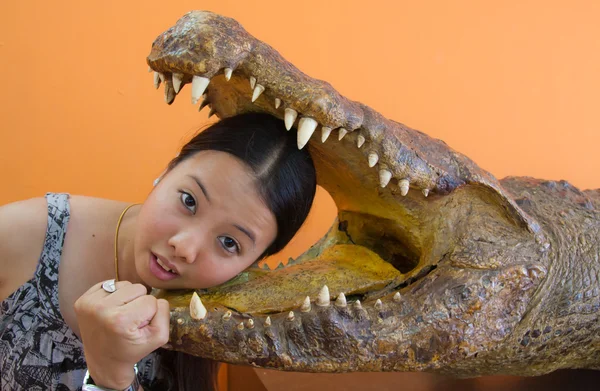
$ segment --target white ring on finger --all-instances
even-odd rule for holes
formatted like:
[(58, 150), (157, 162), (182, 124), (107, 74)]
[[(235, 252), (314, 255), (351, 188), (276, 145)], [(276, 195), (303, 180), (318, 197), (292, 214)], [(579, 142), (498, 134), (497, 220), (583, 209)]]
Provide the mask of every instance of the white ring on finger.
[(107, 281), (103, 282), (102, 287), (103, 290), (109, 293), (112, 293), (116, 291), (115, 279), (110, 279), (112, 280), (105, 280)]

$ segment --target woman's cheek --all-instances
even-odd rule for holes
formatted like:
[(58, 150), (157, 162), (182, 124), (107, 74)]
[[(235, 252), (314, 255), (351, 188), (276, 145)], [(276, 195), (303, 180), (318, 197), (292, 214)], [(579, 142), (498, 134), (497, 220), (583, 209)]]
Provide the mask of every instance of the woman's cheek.
[(198, 277), (201, 278), (204, 283), (208, 287), (215, 286), (227, 282), (237, 274), (229, 268), (212, 264), (211, 263), (210, 269), (203, 272), (198, 273)]
[(165, 234), (171, 233), (177, 226), (177, 220), (173, 213), (162, 210), (152, 213), (148, 213), (145, 219), (144, 224), (146, 230), (152, 232), (158, 236), (162, 236)]

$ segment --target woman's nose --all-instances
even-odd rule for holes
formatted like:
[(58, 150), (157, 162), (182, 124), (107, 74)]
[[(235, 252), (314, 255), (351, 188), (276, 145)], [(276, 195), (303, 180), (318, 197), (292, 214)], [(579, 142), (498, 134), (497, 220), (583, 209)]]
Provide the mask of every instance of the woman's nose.
[(202, 247), (202, 239), (197, 235), (193, 235), (188, 232), (180, 232), (173, 236), (169, 239), (168, 244), (174, 249), (174, 253), (176, 257), (181, 259), (188, 263), (192, 263), (196, 261), (198, 257), (200, 250)]

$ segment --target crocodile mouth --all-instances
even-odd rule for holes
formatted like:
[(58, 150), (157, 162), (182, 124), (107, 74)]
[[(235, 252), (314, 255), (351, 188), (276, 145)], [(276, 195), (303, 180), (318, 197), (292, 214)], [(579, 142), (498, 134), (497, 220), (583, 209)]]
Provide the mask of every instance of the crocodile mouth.
[[(376, 328), (393, 340), (396, 328), (393, 318), (422, 323), (424, 316), (439, 317), (440, 311), (425, 316), (421, 298), (434, 292), (454, 292), (450, 279), (465, 280), (460, 286), (470, 292), (467, 274), (452, 269), (449, 259), (468, 230), (479, 224), (492, 231), (499, 220), (534, 234), (538, 243), (544, 240), (538, 226), (505, 192), (494, 177), (442, 142), (384, 117), (367, 106), (343, 97), (329, 83), (309, 77), (288, 62), (274, 49), (250, 35), (235, 20), (207, 12), (194, 11), (187, 14), (155, 40), (147, 60), (157, 88), (163, 85), (166, 103), (191, 99), (194, 109), (210, 108), (210, 114), (222, 118), (249, 112), (265, 112), (283, 120), (289, 132), (296, 132), (299, 148), (309, 148), (317, 173), (317, 183), (329, 193), (337, 206), (337, 216), (327, 234), (303, 254), (283, 268), (264, 270), (254, 267), (222, 285), (194, 292), (173, 291), (157, 293), (170, 301), (172, 309), (172, 340), (180, 350), (229, 362), (257, 362), (262, 366), (285, 367), (301, 370), (315, 370), (314, 366), (292, 365), (285, 354), (278, 354), (275, 365), (264, 338), (272, 342), (271, 350), (278, 351), (278, 340), (270, 330), (276, 323), (294, 346), (303, 345), (316, 327), (327, 334), (325, 340), (345, 344)], [(359, 344), (347, 345), (338, 353), (335, 344), (327, 347), (329, 356), (356, 354)], [(240, 353), (240, 331), (252, 331), (254, 348), (246, 338), (244, 344), (249, 350)], [(480, 306), (483, 295), (476, 296), (455, 291)], [(488, 278), (508, 278), (509, 272), (502, 271)], [(317, 370), (340, 370), (326, 363)], [(346, 371), (353, 364), (339, 363)], [(340, 342), (339, 336), (344, 334), (346, 342)], [(394, 345), (385, 341), (384, 348)]]
[[(176, 100), (190, 100), (199, 111), (208, 106), (211, 115), (222, 118), (248, 112), (267, 112), (283, 120), (287, 130), (297, 134), (298, 148), (309, 148), (317, 171), (317, 183), (331, 195), (338, 209), (338, 215), (327, 234), (317, 243), (286, 267), (269, 272), (253, 269), (218, 287), (199, 291), (203, 302), (217, 303), (231, 310), (248, 315), (285, 313), (301, 307), (308, 297), (315, 301), (325, 286), (332, 298), (343, 296), (350, 302), (374, 303), (398, 291), (434, 269), (442, 257), (441, 250), (434, 245), (431, 233), (439, 230), (434, 219), (449, 192), (457, 183), (449, 183), (449, 176), (419, 156), (419, 145), (443, 144), (423, 134), (387, 120), (365, 106), (345, 99), (325, 82), (313, 79), (294, 69), (272, 49), (239, 30), (229, 29), (228, 39), (236, 39), (235, 43), (207, 41), (206, 32), (195, 37), (190, 36), (188, 28), (198, 28), (211, 17), (204, 14), (188, 14), (175, 27), (155, 41), (148, 62), (154, 74), (154, 83), (157, 88), (164, 85), (166, 103), (171, 104)], [(189, 300), (189, 295), (171, 291), (172, 301)], [(241, 48), (240, 53), (216, 54), (220, 49), (232, 51)], [(187, 59), (184, 53), (195, 51), (197, 56)], [(214, 52), (210, 57), (201, 54), (205, 49)]]

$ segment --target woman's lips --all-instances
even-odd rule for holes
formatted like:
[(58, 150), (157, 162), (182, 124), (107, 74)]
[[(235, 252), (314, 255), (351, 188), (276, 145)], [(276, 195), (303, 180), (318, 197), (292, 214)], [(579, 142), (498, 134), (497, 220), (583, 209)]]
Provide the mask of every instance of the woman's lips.
[(158, 279), (163, 281), (167, 281), (177, 277), (177, 274), (170, 272), (166, 271), (163, 267), (159, 265), (157, 261), (157, 257), (151, 252), (149, 263), (149, 268), (152, 274)]

